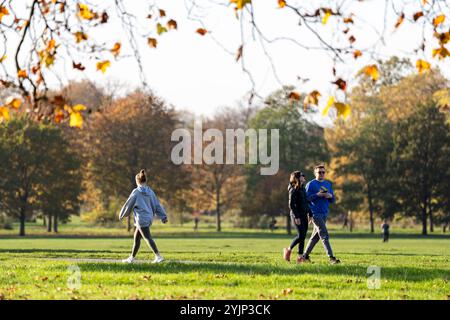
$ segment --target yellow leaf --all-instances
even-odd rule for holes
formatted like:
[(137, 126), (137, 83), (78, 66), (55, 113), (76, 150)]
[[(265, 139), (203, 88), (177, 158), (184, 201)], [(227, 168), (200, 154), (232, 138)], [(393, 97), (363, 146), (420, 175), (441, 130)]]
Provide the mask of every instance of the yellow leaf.
[(395, 25), (396, 30), (403, 22), (405, 17), (405, 15), (403, 12), (399, 17)]
[(51, 51), (54, 47), (55, 49), (55, 43), (56, 43), (54, 39), (52, 39), (48, 42), (46, 50), (49, 51)]
[(314, 90), (305, 97), (304, 102), (304, 108), (311, 104), (316, 105), (318, 105), (318, 100), (321, 95), (317, 90)]
[(416, 61), (416, 68), (417, 68), (419, 73), (421, 73), (425, 71), (430, 69), (431, 65), (427, 61), (420, 59)]
[(251, 2), (251, 0), (230, 0), (230, 3), (235, 3), (236, 5), (236, 9), (239, 10), (243, 9), (243, 8), (246, 4), (250, 4)]
[(27, 76), (27, 72), (24, 70), (19, 70), (18, 73), (18, 77), (21, 78), (26, 78)]
[(105, 60), (105, 61), (98, 62), (96, 66), (97, 66), (97, 70), (101, 70), (102, 73), (105, 73), (107, 68), (110, 66), (110, 62), (109, 60)]
[(444, 46), (440, 46), (442, 47), (434, 49), (432, 51), (432, 55), (433, 59), (437, 54), (439, 57), (439, 59), (443, 59), (447, 57), (450, 57), (450, 52)]
[(334, 105), (337, 111), (337, 115), (338, 117), (342, 116), (345, 119), (350, 115), (351, 111), (351, 109), (349, 105), (344, 103), (338, 102), (337, 101)]
[(325, 13), (322, 19), (322, 24), (324, 25), (326, 24), (328, 20), (331, 15), (331, 10), (329, 9), (325, 9)]
[(86, 106), (85, 106), (81, 104), (78, 104), (72, 107), (73, 111), (77, 112), (81, 111), (86, 110)]
[(279, 9), (280, 8), (282, 8), (286, 6), (286, 1), (284, 0), (278, 0)]
[(70, 115), (70, 120), (69, 125), (72, 127), (76, 127), (81, 128), (83, 124), (83, 119), (82, 115), (78, 112), (72, 112)]
[(52, 55), (46, 54), (45, 56), (44, 63), (47, 68), (51, 66), (52, 64), (53, 66), (54, 60), (54, 56)]
[(155, 48), (157, 47), (157, 39), (153, 38), (148, 38), (148, 43), (150, 47)]
[(8, 55), (2, 55), (4, 56), (0, 57), (0, 63), (2, 63), (6, 60), (7, 56)]
[(444, 22), (446, 17), (444, 17), (446, 16), (442, 14), (438, 16), (433, 19), (433, 25), (436, 27), (440, 24)]
[(326, 116), (328, 114), (330, 107), (334, 104), (335, 100), (336, 99), (332, 96), (330, 96), (328, 100), (327, 104), (324, 109), (322, 113), (323, 116)]
[(8, 108), (4, 106), (0, 106), (0, 122), (7, 121), (10, 119), (9, 110)]
[(78, 4), (79, 13), (78, 11), (79, 18), (80, 17), (87, 20), (92, 20), (95, 16), (95, 14), (91, 11), (87, 5), (83, 4)]
[(168, 31), (166, 27), (165, 29), (165, 27), (160, 24), (162, 23), (157, 23), (157, 34), (160, 35), (163, 33)]
[(8, 15), (9, 15), (9, 12), (7, 8), (3, 6), (0, 6), (0, 23), (1, 21), (3, 17), (3, 16)]
[(365, 67), (364, 66), (363, 72), (367, 75), (371, 77), (373, 81), (376, 81), (379, 77), (379, 71), (377, 66), (375, 65), (369, 65)]
[(87, 34), (84, 33), (80, 31), (76, 32), (74, 34), (76, 38), (76, 43), (78, 43), (84, 40), (87, 40), (88, 38)]
[(115, 57), (116, 57), (120, 54), (121, 44), (120, 42), (116, 42), (111, 50), (110, 50)]
[(10, 97), (6, 100), (6, 106), (7, 106), (11, 107), (15, 109), (19, 109), (22, 103), (22, 100), (18, 98)]

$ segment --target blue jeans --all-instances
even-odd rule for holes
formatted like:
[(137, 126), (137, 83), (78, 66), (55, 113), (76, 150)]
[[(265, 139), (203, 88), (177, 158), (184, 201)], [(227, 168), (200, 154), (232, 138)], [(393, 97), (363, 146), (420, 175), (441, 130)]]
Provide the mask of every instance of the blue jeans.
[(326, 226), (326, 218), (316, 215), (312, 217), (312, 221), (314, 225), (314, 229), (310, 238), (304, 255), (307, 256), (311, 253), (314, 247), (320, 239), (322, 241), (323, 245), (328, 257), (333, 257), (332, 249), (329, 241), (329, 237), (328, 232)]

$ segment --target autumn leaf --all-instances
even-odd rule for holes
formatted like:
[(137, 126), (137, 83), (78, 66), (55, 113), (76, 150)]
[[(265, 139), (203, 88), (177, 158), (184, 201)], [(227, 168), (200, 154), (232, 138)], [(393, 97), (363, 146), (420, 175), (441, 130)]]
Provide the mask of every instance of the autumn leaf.
[(81, 70), (79, 71), (84, 71), (85, 69), (85, 67), (80, 63), (78, 63), (72, 62), (73, 68), (76, 69)]
[(0, 122), (7, 121), (11, 120), (10, 119), (9, 110), (8, 108), (4, 106), (0, 106)]
[(322, 112), (322, 115), (325, 116), (327, 115), (331, 106), (333, 106), (334, 102), (335, 102), (335, 98), (332, 96), (330, 96), (327, 102), (327, 104)]
[(4, 15), (5, 16), (10, 14), (7, 8), (3, 6), (0, 6), (0, 23)]
[(60, 110), (59, 110), (55, 112), (54, 120), (56, 123), (60, 123), (64, 118), (64, 112)]
[(157, 34), (160, 35), (163, 33), (167, 32), (168, 31), (166, 27), (165, 29), (164, 25), (163, 27), (161, 23), (157, 23)]
[(166, 15), (165, 10), (161, 9), (159, 9), (159, 13), (160, 17), (165, 17)]
[(311, 104), (316, 105), (318, 105), (318, 100), (321, 95), (317, 90), (314, 90), (307, 95), (304, 100), (304, 108), (306, 109), (307, 106)]
[(110, 50), (115, 57), (116, 57), (120, 54), (121, 44), (120, 42), (116, 42), (111, 50)]
[(196, 31), (197, 33), (203, 36), (208, 32), (206, 29), (202, 28), (198, 28)]
[(446, 16), (442, 14), (438, 16), (433, 19), (433, 25), (436, 27), (444, 22), (446, 17), (444, 17)]
[(157, 46), (157, 39), (153, 38), (148, 38), (148, 45), (153, 48), (156, 48)]
[(353, 44), (356, 40), (356, 39), (353, 35), (348, 38), (349, 42)]
[(338, 79), (334, 82), (331, 82), (334, 84), (338, 86), (338, 88), (344, 91), (346, 90), (346, 81), (344, 81), (344, 80), (340, 78)]
[(9, 97), (6, 101), (6, 106), (16, 109), (16, 110), (19, 109), (22, 104), (22, 100), (18, 98), (13, 97)]
[(334, 107), (336, 108), (338, 117), (342, 116), (345, 119), (350, 115), (351, 111), (351, 109), (349, 105), (344, 103), (339, 102), (335, 102), (337, 103), (334, 103)]
[(110, 66), (110, 62), (109, 60), (105, 60), (105, 61), (98, 62), (96, 66), (97, 66), (97, 70), (101, 70), (102, 73), (105, 73), (107, 68)]
[(291, 288), (285, 288), (287, 289), (283, 289), (282, 294), (285, 295), (291, 294), (293, 291), (293, 289)]
[[(450, 41), (450, 29), (448, 32), (440, 33), (435, 32), (434, 35), (439, 41), (439, 42), (441, 45), (442, 46), (446, 44)], [(1, 59), (0, 61), (1, 63)]]
[(362, 56), (362, 52), (359, 50), (355, 50), (353, 53), (354, 59), (356, 59), (361, 56)]
[(251, 3), (251, 0), (230, 0), (230, 3), (235, 3), (236, 5), (236, 10), (240, 10), (243, 9), (244, 6)]
[(83, 33), (85, 32), (77, 31), (79, 32), (75, 32), (74, 35), (76, 39), (76, 43), (78, 43), (82, 41), (87, 40), (88, 38), (87, 34)]
[(87, 5), (83, 4), (78, 4), (78, 11), (79, 9), (78, 15), (80, 18), (88, 20), (92, 20), (95, 16), (95, 14), (91, 11)]
[(431, 65), (427, 61), (420, 59), (416, 61), (416, 68), (417, 68), (419, 73), (421, 73), (430, 69)]
[(69, 123), (70, 127), (73, 127), (82, 128), (83, 123), (83, 119), (82, 115), (78, 112), (72, 112), (70, 115), (70, 119)]
[(299, 101), (301, 97), (301, 96), (298, 92), (294, 91), (291, 91), (288, 96), (288, 100), (289, 99), (292, 101)]
[(405, 16), (405, 15), (403, 12), (399, 17), (395, 25), (395, 29), (396, 29), (403, 23)]
[(177, 22), (174, 20), (172, 19), (168, 21), (167, 24), (168, 28), (171, 29), (177, 29)]
[(367, 75), (371, 77), (373, 81), (374, 81), (378, 80), (379, 76), (379, 71), (377, 66), (375, 65), (369, 65), (363, 68), (363, 72)]
[(102, 23), (103, 24), (108, 22), (109, 18), (109, 16), (107, 12), (106, 11), (102, 13), (100, 23)]
[(27, 78), (27, 72), (24, 70), (19, 70), (18, 73), (18, 77), (21, 78)]
[(241, 58), (243, 50), (243, 45), (241, 45), (238, 49), (236, 55), (236, 62), (239, 61), (240, 57)]
[(439, 59), (443, 59), (447, 57), (450, 57), (450, 52), (444, 46), (440, 46), (442, 47), (434, 49), (432, 51), (432, 55), (433, 59), (437, 54), (439, 57)]
[(8, 55), (2, 55), (4, 56), (0, 57), (0, 63), (2, 63), (6, 60), (7, 56)]
[(284, 0), (278, 0), (278, 7), (280, 8), (284, 8), (286, 5), (286, 1)]
[(322, 19), (322, 23), (324, 26), (327, 22), (332, 13), (331, 9), (324, 9), (324, 15)]
[(413, 15), (413, 20), (416, 21), (421, 17), (424, 15), (422, 11), (418, 12)]
[(82, 104), (78, 104), (74, 106), (73, 106), (72, 110), (76, 112), (77, 112), (81, 111), (86, 110), (86, 106)]
[(344, 18), (343, 21), (345, 23), (352, 23), (353, 25), (354, 21), (351, 17), (346, 17), (348, 18)]
[(54, 50), (56, 43), (57, 42), (53, 39), (51, 39), (47, 44), (47, 46), (46, 51), (50, 51), (48, 52), (52, 51), (53, 48)]

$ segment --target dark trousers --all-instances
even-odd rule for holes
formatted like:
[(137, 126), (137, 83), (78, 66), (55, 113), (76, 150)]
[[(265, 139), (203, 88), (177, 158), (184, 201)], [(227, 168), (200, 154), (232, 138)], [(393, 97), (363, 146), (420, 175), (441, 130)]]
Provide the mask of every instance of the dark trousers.
[(326, 225), (326, 219), (320, 216), (313, 216), (312, 221), (314, 225), (314, 229), (312, 233), (306, 249), (305, 256), (309, 256), (317, 242), (322, 241), (324, 249), (329, 257), (332, 257), (333, 255), (332, 249), (329, 241), (329, 237)]
[(383, 242), (388, 242), (389, 238), (389, 233), (383, 233)]
[(132, 250), (132, 256), (135, 257), (140, 247), (142, 237), (143, 238), (147, 244), (152, 250), (155, 254), (158, 254), (159, 252), (155, 242), (154, 241), (151, 237), (150, 231), (150, 227), (149, 226), (147, 227), (136, 227), (135, 229), (134, 238), (134, 242)]
[(297, 229), (297, 233), (296, 237), (292, 240), (290, 247), (291, 251), (298, 243), (298, 251), (299, 255), (303, 254), (305, 243), (306, 234), (308, 229), (308, 220), (306, 215), (301, 215), (300, 218), (300, 225), (295, 224), (295, 216), (291, 214), (291, 218), (292, 222), (296, 228)]

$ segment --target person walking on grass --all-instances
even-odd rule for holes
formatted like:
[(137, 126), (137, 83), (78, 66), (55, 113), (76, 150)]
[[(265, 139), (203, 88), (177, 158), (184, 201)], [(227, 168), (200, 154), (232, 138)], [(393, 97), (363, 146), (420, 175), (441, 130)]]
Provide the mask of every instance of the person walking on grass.
[(288, 186), (290, 217), (297, 230), (297, 234), (288, 248), (284, 248), (283, 254), (284, 260), (289, 262), (292, 250), (298, 243), (298, 255), (297, 262), (301, 261), (304, 248), (306, 235), (308, 227), (308, 217), (311, 213), (307, 200), (306, 192), (304, 186), (306, 181), (305, 176), (301, 171), (293, 171), (290, 176), (290, 181)]
[(386, 218), (381, 226), (382, 231), (383, 235), (383, 242), (388, 242), (389, 238), (389, 227), (390, 227)]
[(326, 225), (326, 221), (328, 214), (328, 210), (329, 204), (335, 201), (334, 193), (330, 182), (325, 180), (325, 165), (317, 165), (314, 169), (315, 176), (316, 178), (307, 183), (306, 188), (307, 200), (309, 201), (312, 214), (311, 222), (313, 223), (314, 229), (307, 245), (305, 252), (301, 257), (298, 262), (310, 262), (309, 256), (317, 242), (321, 240), (329, 258), (329, 262), (332, 264), (340, 263), (340, 260), (335, 258), (330, 244), (328, 231)]
[(145, 170), (143, 169), (135, 176), (137, 187), (132, 192), (120, 211), (119, 220), (121, 220), (130, 215), (133, 211), (135, 227), (134, 240), (131, 256), (121, 261), (125, 263), (130, 263), (134, 262), (137, 253), (140, 247), (142, 237), (155, 254), (155, 258), (152, 263), (158, 263), (163, 261), (164, 259), (159, 252), (155, 242), (152, 238), (150, 232), (150, 225), (151, 227), (155, 215), (161, 219), (163, 223), (167, 223), (167, 216), (165, 210), (159, 202), (154, 192), (147, 184), (147, 178)]

